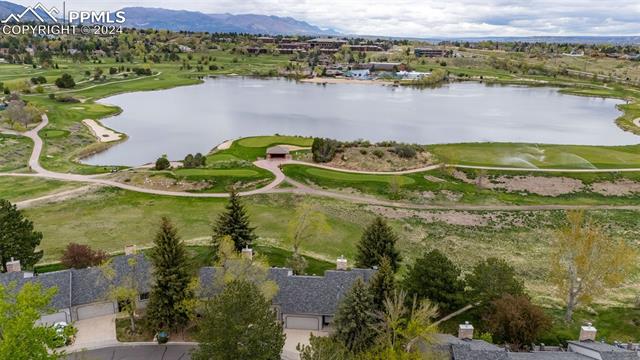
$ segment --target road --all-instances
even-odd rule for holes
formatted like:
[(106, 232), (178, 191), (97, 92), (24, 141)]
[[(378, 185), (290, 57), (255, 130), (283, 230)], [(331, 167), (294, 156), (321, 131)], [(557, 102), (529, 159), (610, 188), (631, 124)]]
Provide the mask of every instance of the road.
[[(511, 171), (566, 172), (640, 172), (640, 168), (618, 169), (540, 169), (455, 165), (449, 164), (445, 165), (439, 164), (416, 169), (388, 172), (361, 171), (335, 168), (324, 165), (291, 160), (257, 160), (253, 164), (272, 173), (276, 177), (273, 181), (264, 187), (254, 190), (239, 193), (240, 196), (249, 196), (263, 194), (286, 193), (319, 196), (346, 200), (358, 203), (402, 208), (432, 210), (447, 209), (472, 210), (545, 210), (568, 209), (615, 209), (640, 210), (640, 205), (503, 205), (435, 205), (415, 204), (383, 200), (364, 195), (357, 195), (324, 190), (310, 187), (286, 177), (281, 169), (281, 165), (294, 164), (309, 166), (336, 171), (359, 174), (399, 175), (429, 171), (443, 166), (476, 169)], [(26, 136), (32, 140), (34, 144), (28, 163), (32, 173), (0, 173), (0, 176), (35, 177), (114, 187), (131, 191), (155, 195), (200, 198), (225, 198), (229, 195), (225, 193), (196, 193), (150, 189), (118, 182), (103, 177), (109, 174), (87, 175), (54, 172), (43, 168), (39, 161), (43, 148), (43, 141), (37, 133), (49, 124), (48, 116), (43, 114), (41, 124), (23, 134), (12, 131), (4, 131), (0, 133)], [(66, 191), (55, 194), (51, 194), (40, 198), (23, 201), (19, 206), (27, 206), (36, 201), (49, 200), (71, 195), (74, 191)], [(278, 186), (285, 181), (292, 185), (292, 188), (279, 189)]]
[(124, 345), (99, 349), (82, 351), (70, 354), (65, 358), (68, 360), (191, 360), (190, 352), (196, 345), (171, 344), (167, 345), (143, 344), (133, 344), (131, 345)]

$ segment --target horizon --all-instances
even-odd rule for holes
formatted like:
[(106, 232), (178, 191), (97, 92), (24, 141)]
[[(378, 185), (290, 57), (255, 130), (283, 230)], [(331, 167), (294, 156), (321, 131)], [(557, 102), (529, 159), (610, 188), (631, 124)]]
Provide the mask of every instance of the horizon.
[[(294, 18), (325, 30), (332, 29), (344, 35), (353, 35), (429, 39), (536, 37), (627, 37), (640, 36), (640, 24), (636, 20), (640, 15), (640, 4), (634, 1), (618, 1), (615, 8), (594, 0), (571, 0), (559, 5), (552, 1), (538, 0), (526, 3), (510, 0), (492, 0), (487, 2), (475, 0), (455, 0), (447, 2), (408, 0), (397, 1), (383, 0), (373, 4), (360, 1), (311, 1), (301, 2), (290, 0), (273, 1), (255, 0), (238, 3), (228, 0), (224, 0), (213, 3), (198, 0), (185, 2), (174, 0), (164, 1), (162, 5), (150, 0), (139, 0), (132, 6), (129, 0), (87, 1), (66, 1), (66, 8), (77, 10), (118, 10), (126, 7), (140, 7), (176, 10), (196, 11), (208, 14), (253, 14)], [(43, 5), (61, 7), (62, 0), (40, 0)], [(39, 1), (15, 0), (10, 2), (26, 6), (34, 5)]]

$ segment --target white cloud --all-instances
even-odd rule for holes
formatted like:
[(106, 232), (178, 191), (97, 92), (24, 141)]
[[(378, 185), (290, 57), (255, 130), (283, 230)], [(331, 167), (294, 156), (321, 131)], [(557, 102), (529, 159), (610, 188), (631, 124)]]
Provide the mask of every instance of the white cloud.
[[(446, 1), (424, 0), (219, 0), (193, 0), (189, 1), (167, 0), (160, 2), (156, 0), (68, 0), (66, 8), (114, 10), (122, 7), (133, 6), (159, 7), (215, 13), (254, 13), (293, 17), (323, 27), (330, 27), (346, 33), (418, 37), (449, 36), (574, 35), (640, 35), (640, 6), (637, 0), (484, 0), (450, 0)], [(61, 6), (61, 0), (45, 0), (41, 2), (51, 6)], [(37, 0), (18, 0), (14, 2), (28, 5)]]

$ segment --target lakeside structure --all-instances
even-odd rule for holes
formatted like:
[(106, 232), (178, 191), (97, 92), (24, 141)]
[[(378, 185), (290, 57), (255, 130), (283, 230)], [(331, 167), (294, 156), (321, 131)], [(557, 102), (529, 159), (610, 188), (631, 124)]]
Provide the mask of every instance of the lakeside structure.
[[(105, 271), (100, 267), (80, 269), (70, 269), (40, 274), (22, 271), (18, 260), (7, 263), (8, 272), (0, 275), (0, 284), (7, 286), (15, 282), (17, 290), (27, 283), (31, 282), (40, 284), (44, 289), (57, 288), (57, 292), (50, 305), (54, 312), (42, 316), (38, 323), (43, 324), (52, 324), (63, 321), (68, 323), (74, 321), (90, 319), (120, 312), (120, 305), (108, 296), (110, 290), (115, 286), (134, 283), (139, 295), (138, 307), (142, 309), (147, 306), (153, 279), (151, 263), (142, 255), (133, 253), (132, 249), (126, 248), (127, 255), (115, 256), (108, 265), (113, 271), (113, 277), (105, 276)], [(372, 269), (348, 269), (345, 259), (339, 258), (335, 270), (326, 271), (323, 276), (294, 276), (292, 270), (284, 268), (270, 268), (268, 278), (276, 282), (280, 289), (271, 302), (278, 321), (282, 322), (284, 328), (319, 331), (330, 328), (339, 303), (357, 279), (368, 281), (376, 271)], [(220, 289), (215, 285), (219, 283), (220, 268), (212, 267), (202, 267), (198, 273), (200, 288), (199, 293), (202, 298), (207, 298), (216, 294)], [(250, 248), (243, 252), (243, 256), (254, 256)]]

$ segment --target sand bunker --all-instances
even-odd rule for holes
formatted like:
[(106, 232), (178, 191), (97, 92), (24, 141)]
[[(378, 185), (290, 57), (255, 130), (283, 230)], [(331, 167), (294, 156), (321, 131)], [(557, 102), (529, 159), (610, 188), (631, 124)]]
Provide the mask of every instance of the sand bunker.
[(86, 119), (81, 122), (86, 126), (87, 126), (100, 142), (111, 142), (120, 140), (123, 136), (121, 134), (117, 133), (110, 129), (104, 127), (95, 121), (91, 119)]

